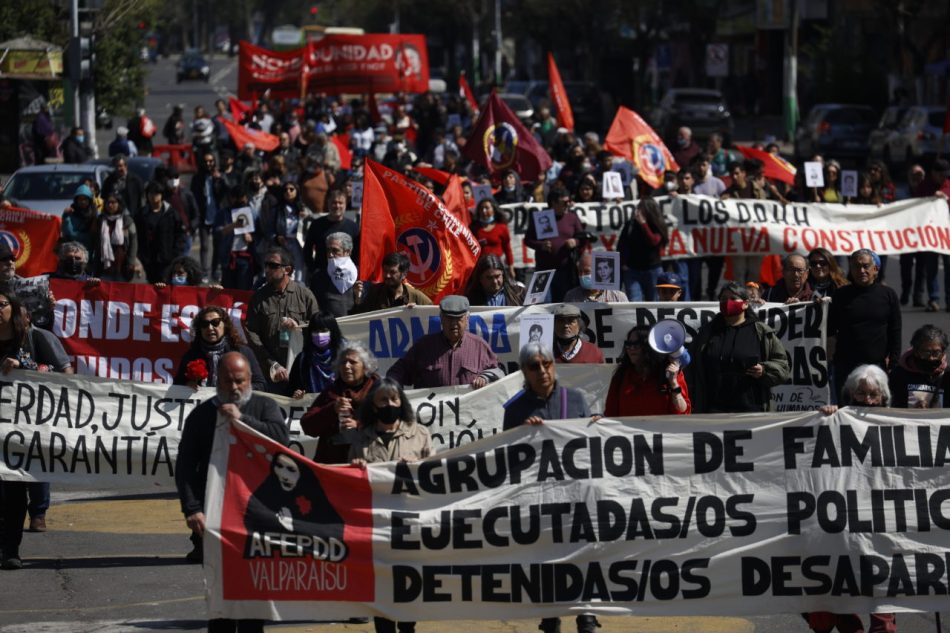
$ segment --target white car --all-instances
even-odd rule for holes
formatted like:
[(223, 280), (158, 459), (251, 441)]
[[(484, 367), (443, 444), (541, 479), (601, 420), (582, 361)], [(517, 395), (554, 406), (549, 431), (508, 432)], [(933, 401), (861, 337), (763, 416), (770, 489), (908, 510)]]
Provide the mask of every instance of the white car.
[(3, 189), (3, 196), (15, 206), (54, 215), (61, 216), (65, 208), (71, 205), (76, 191), (86, 178), (94, 178), (101, 188), (103, 182), (111, 171), (111, 167), (97, 164), (47, 164), (24, 167), (16, 171), (6, 183)]

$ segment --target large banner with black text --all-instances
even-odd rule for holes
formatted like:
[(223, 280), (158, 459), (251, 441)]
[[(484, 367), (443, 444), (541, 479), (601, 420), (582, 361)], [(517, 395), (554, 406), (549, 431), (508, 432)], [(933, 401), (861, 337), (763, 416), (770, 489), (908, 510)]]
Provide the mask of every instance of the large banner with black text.
[(366, 468), (317, 466), (242, 425), (218, 424), (209, 476), (205, 560), (210, 617), (303, 620), (379, 616), (401, 621), (523, 618), (588, 613), (603, 615), (771, 615), (776, 613), (932, 611), (945, 609), (950, 586), (950, 422), (945, 411), (841, 410), (837, 414), (731, 415), (625, 419), (569, 420), (516, 428), (472, 446), (448, 451), (418, 462), (373, 463)]
[[(670, 230), (670, 241), (663, 254), (665, 259), (711, 256), (750, 256), (804, 254), (817, 247), (824, 247), (836, 255), (845, 256), (860, 248), (868, 248), (883, 256), (928, 251), (950, 254), (950, 216), (946, 200), (938, 198), (909, 199), (880, 206), (849, 204), (784, 204), (767, 200), (733, 199), (722, 200), (705, 196), (686, 195), (656, 198)], [(618, 250), (617, 242), (624, 222), (634, 216), (637, 201), (624, 201), (619, 203), (574, 203), (571, 208), (587, 226), (587, 230), (598, 237), (595, 249)], [(502, 205), (508, 219), (516, 267), (534, 267), (533, 251), (524, 244), (530, 212), (547, 207), (539, 203)]]
[[(772, 409), (776, 411), (813, 410), (829, 402), (828, 363), (826, 344), (827, 304), (815, 303), (767, 304), (757, 310), (758, 317), (772, 327), (788, 353), (792, 372), (789, 382), (772, 389)], [(719, 312), (719, 305), (712, 303), (577, 303), (582, 313), (581, 336), (600, 348), (609, 363), (621, 355), (627, 332), (636, 326), (650, 326), (662, 319), (672, 318), (682, 322), (690, 338)], [(411, 309), (384, 310), (337, 319), (344, 337), (362, 341), (377, 358), (382, 373), (398, 360), (423, 335), (441, 330), (438, 306), (418, 306)], [(469, 329), (487, 342), (509, 374), (518, 371), (517, 359), (521, 346), (519, 324), (522, 315), (542, 313), (553, 310), (554, 305), (503, 308), (473, 307), (469, 319)]]

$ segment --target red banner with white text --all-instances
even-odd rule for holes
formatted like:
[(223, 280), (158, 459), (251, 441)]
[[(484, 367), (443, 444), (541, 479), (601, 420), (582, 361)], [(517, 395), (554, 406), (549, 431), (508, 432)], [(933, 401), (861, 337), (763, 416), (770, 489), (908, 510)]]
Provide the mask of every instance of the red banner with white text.
[[(303, 85), (306, 91), (332, 94), (351, 93), (405, 92), (418, 93), (428, 91), (429, 69), (425, 35), (367, 34), (363, 35), (329, 35), (306, 46), (289, 51), (272, 51), (244, 42), (240, 43), (238, 93), (240, 99), (250, 99), (269, 90), (272, 97), (285, 98), (299, 97)], [(307, 75), (302, 83), (304, 71)]]
[(179, 361), (191, 343), (191, 320), (202, 307), (212, 305), (219, 306), (227, 310), (234, 325), (243, 336), (243, 323), (251, 293), (243, 291), (180, 286), (157, 289), (153, 285), (105, 282), (95, 286), (70, 280), (50, 279), (50, 290), (55, 298), (51, 331), (59, 337), (72, 360), (76, 373), (115, 379), (172, 383)]

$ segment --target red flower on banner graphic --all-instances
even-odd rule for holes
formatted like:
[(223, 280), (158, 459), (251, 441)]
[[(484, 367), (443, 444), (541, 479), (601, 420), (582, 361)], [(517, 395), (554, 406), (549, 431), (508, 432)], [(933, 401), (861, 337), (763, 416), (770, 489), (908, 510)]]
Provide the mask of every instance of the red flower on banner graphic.
[(204, 359), (196, 359), (186, 364), (186, 372), (185, 376), (187, 381), (198, 383), (200, 386), (208, 378), (209, 374), (207, 365)]
[(301, 513), (305, 515), (311, 511), (312, 505), (309, 499), (302, 495), (297, 497), (296, 497), (295, 501), (298, 508)]

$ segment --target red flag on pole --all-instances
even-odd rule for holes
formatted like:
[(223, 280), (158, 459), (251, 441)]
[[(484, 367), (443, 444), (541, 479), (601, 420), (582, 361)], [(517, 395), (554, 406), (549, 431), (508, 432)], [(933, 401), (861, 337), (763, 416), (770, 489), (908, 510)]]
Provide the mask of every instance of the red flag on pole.
[(477, 102), (465, 76), (464, 72), (461, 72), (458, 81), (459, 85), (459, 96), (464, 98), (468, 103), (474, 114), (477, 114), (479, 110)]
[(552, 164), (552, 159), (512, 111), (493, 91), (487, 103), (481, 113), (462, 151), (463, 155), (486, 168), (493, 174), (508, 169), (514, 169), (524, 181), (536, 181)]
[(56, 269), (58, 261), (56, 254), (56, 245), (61, 233), (61, 217), (22, 208), (11, 207), (6, 209), (0, 209), (0, 240), (8, 245), (14, 256), (16, 274), (22, 277), (36, 276)]
[(348, 135), (331, 135), (330, 139), (337, 148), (341, 161), (341, 168), (347, 170), (351, 169), (352, 165), (352, 153), (348, 147), (349, 139)]
[(229, 108), (235, 122), (239, 123), (243, 121), (246, 114), (252, 111), (252, 107), (233, 97), (229, 97)]
[(364, 172), (363, 226), (373, 229), (361, 231), (360, 244), (360, 274), (371, 281), (381, 281), (382, 258), (389, 252), (403, 251), (410, 259), (409, 282), (437, 303), (445, 295), (461, 292), (480, 254), (480, 246), (466, 225), (460, 221), (435, 194), (411, 179), (372, 160), (366, 160)]
[(550, 51), (547, 56), (549, 80), (549, 85), (552, 102), (556, 107), (558, 125), (567, 129), (572, 132), (574, 131), (574, 119), (571, 106), (553, 55)]
[(414, 171), (440, 185), (445, 185), (450, 181), (451, 174), (447, 172), (431, 167), (427, 167), (419, 165), (416, 165), (411, 168)]
[(253, 144), (257, 149), (267, 152), (274, 151), (279, 145), (279, 139), (277, 136), (258, 130), (248, 128), (223, 118), (222, 117), (221, 122), (226, 128), (233, 141), (235, 146), (240, 149), (244, 144), (249, 143)]
[(790, 184), (794, 184), (797, 171), (795, 167), (787, 161), (777, 155), (761, 150), (755, 148), (736, 145), (736, 148), (748, 159), (756, 159), (762, 162), (764, 166), (764, 174), (766, 178), (777, 180)]
[(622, 106), (618, 110), (606, 138), (605, 147), (609, 152), (628, 159), (637, 167), (639, 177), (652, 187), (657, 188), (663, 184), (665, 170), (679, 171), (679, 167), (666, 146), (653, 129), (635, 112)]
[(466, 226), (472, 225), (472, 218), (464, 194), (462, 186), (462, 178), (455, 174), (450, 174), (442, 197), (448, 210), (454, 214), (456, 218)]

